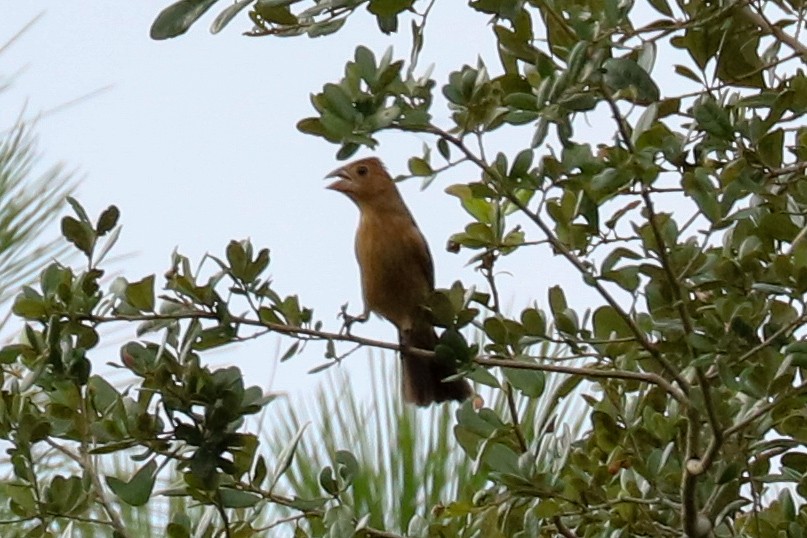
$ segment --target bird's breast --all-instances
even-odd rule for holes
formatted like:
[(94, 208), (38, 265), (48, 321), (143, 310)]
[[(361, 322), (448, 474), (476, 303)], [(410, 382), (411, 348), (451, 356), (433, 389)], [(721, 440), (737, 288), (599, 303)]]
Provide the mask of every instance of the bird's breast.
[[(428, 295), (430, 285), (427, 278), (420, 269), (414, 254), (424, 246), (413, 243), (419, 238), (419, 233), (410, 218), (391, 218), (381, 219), (363, 214), (356, 238), (356, 253), (361, 272), (362, 287), (366, 307), (388, 319), (400, 329), (409, 327)], [(413, 238), (411, 227), (418, 234)]]

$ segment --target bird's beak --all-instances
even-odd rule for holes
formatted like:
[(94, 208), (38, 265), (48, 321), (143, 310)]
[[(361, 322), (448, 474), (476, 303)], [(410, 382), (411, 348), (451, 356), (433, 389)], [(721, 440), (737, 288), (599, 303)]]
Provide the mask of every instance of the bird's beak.
[(324, 177), (327, 178), (339, 178), (327, 186), (327, 189), (343, 192), (351, 190), (352, 183), (349, 176), (344, 168), (338, 168)]

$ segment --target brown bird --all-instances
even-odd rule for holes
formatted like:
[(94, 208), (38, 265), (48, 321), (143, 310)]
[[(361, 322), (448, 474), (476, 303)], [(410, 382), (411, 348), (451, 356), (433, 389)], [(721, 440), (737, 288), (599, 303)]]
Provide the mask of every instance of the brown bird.
[(366, 158), (350, 163), (326, 176), (339, 178), (327, 187), (345, 194), (359, 207), (360, 217), (355, 243), (356, 255), (360, 269), (365, 308), (363, 314), (353, 320), (366, 321), (370, 312), (375, 312), (393, 323), (399, 331), (399, 343), (405, 348), (401, 353), (403, 394), (405, 401), (422, 406), (449, 400), (464, 400), (472, 394), (470, 385), (464, 378), (444, 383), (443, 379), (457, 373), (456, 367), (432, 357), (428, 358), (408, 353), (405, 347), (433, 350), (437, 342), (437, 337), (424, 305), (434, 287), (434, 272), (432, 259), (426, 242), (392, 179), (377, 158)]

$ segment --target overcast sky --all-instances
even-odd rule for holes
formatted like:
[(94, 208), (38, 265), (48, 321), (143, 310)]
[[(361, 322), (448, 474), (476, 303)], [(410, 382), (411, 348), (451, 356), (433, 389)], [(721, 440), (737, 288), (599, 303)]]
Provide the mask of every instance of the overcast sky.
[[(345, 197), (324, 189), (323, 176), (339, 165), (334, 156), (337, 147), (295, 130), (297, 120), (314, 114), (308, 98), (325, 83), (338, 81), (357, 44), (366, 44), (379, 56), (392, 44), (397, 58), (408, 58), (409, 30), (397, 36), (382, 36), (368, 13), (357, 13), (337, 35), (316, 39), (301, 37), (289, 39), (244, 37), (246, 17), (236, 18), (221, 35), (210, 35), (207, 27), (226, 2), (221, 2), (184, 36), (159, 43), (148, 39), (150, 23), (169, 0), (36, 2), (1, 1), (0, 43), (42, 12), (42, 18), (12, 47), (0, 56), (0, 75), (15, 75), (13, 88), (0, 95), (2, 125), (9, 125), (24, 105), (29, 118), (109, 85), (108, 91), (42, 119), (35, 127), (47, 162), (63, 161), (83, 178), (76, 196), (94, 216), (110, 203), (121, 208), (123, 231), (116, 253), (134, 253), (115, 268), (132, 282), (150, 273), (164, 274), (175, 248), (196, 262), (206, 252), (221, 256), (229, 239), (251, 238), (256, 247), (270, 247), (272, 255), (270, 271), (278, 293), (298, 293), (303, 304), (313, 307), (327, 330), (337, 330), (339, 306), (348, 301), (353, 312), (361, 310), (358, 272), (352, 245), (358, 211)], [(433, 250), (439, 287), (460, 279), (483, 286), (483, 281), (466, 263), (473, 253), (447, 254), (446, 239), (468, 223), (459, 204), (442, 190), (451, 183), (476, 179), (473, 168), (460, 168), (442, 176), (423, 192), (417, 179), (405, 182), (400, 188)], [(437, 95), (447, 73), (482, 57), (495, 75), (499, 70), (487, 17), (450, 2), (436, 2), (419, 68), (436, 63)], [(569, 266), (542, 245), (501, 261), (503, 292), (503, 303), (513, 312), (535, 301), (545, 307), (547, 288), (558, 283), (581, 291), (570, 298), (576, 306), (596, 304)], [(207, 360), (216, 364), (235, 364), (244, 370), (248, 383), (268, 387), (278, 346), (276, 337), (266, 337), (223, 352), (207, 353)], [(324, 377), (301, 374), (322, 361), (322, 346), (310, 346), (304, 355), (278, 366), (271, 389), (298, 393), (310, 390)], [(393, 174), (405, 173), (407, 157), (418, 153), (423, 142), (435, 141), (410, 134), (384, 134), (376, 151), (362, 150), (358, 156), (376, 155), (385, 161)], [(499, 137), (498, 144), (515, 155), (532, 137), (531, 129), (520, 129)], [(396, 339), (390, 325), (377, 321), (355, 329), (354, 333), (373, 338)], [(117, 358), (118, 344), (93, 353), (96, 366)], [(357, 353), (344, 366), (361, 376), (366, 370), (365, 353)], [(440, 125), (449, 126), (441, 97), (432, 110)]]

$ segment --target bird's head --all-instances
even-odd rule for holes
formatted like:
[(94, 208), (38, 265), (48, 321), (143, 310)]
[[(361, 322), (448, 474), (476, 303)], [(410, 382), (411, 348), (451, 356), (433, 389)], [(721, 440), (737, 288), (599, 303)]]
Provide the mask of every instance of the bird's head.
[(373, 157), (362, 159), (349, 163), (342, 167), (335, 170), (325, 177), (338, 179), (330, 184), (326, 188), (343, 193), (359, 205), (372, 204), (374, 200), (381, 199), (397, 192), (394, 182), (379, 159)]

